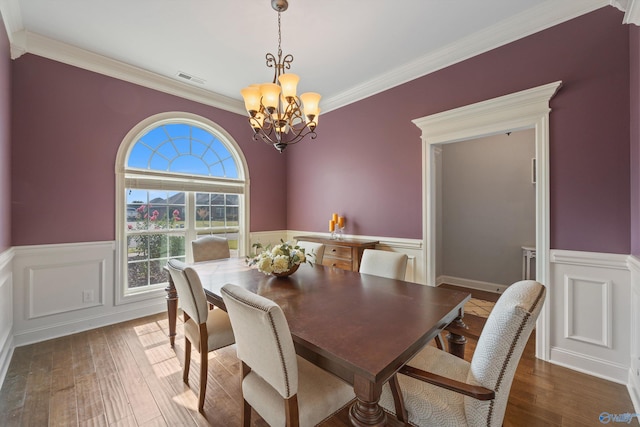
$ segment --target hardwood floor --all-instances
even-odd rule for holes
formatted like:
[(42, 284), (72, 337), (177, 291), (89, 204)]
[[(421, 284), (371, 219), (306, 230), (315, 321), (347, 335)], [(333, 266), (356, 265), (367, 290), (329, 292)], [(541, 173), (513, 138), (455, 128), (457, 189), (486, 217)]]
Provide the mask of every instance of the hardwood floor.
[[(8, 373), (0, 391), (0, 426), (207, 426), (240, 426), (241, 393), (239, 379), (240, 368), (233, 346), (209, 354), (209, 374), (204, 416), (197, 412), (198, 368), (197, 352), (193, 353), (190, 377), (191, 388), (182, 382), (183, 344), (182, 326), (179, 321), (175, 350), (168, 345), (168, 323), (164, 313), (15, 349)], [(511, 392), (504, 426), (601, 426), (598, 416), (603, 412), (614, 414), (635, 413), (626, 387), (537, 360), (534, 356), (534, 342), (532, 338), (519, 365)], [(349, 426), (347, 410), (343, 410), (323, 424), (330, 427)], [(253, 426), (267, 425), (254, 413)], [(467, 345), (467, 359), (472, 353), (474, 344)], [(630, 425), (639, 425), (635, 418)], [(390, 425), (399, 425), (393, 419)]]

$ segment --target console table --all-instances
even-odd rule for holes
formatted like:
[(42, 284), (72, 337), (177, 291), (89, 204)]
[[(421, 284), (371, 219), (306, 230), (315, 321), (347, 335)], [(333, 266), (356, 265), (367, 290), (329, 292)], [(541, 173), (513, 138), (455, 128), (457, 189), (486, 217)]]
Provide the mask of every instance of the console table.
[(365, 249), (375, 249), (376, 244), (380, 241), (363, 240), (357, 239), (332, 239), (320, 236), (307, 235), (305, 236), (295, 236), (295, 240), (320, 243), (325, 245), (323, 260), (321, 265), (335, 267), (346, 270), (355, 271), (359, 271), (359, 267), (362, 256)]

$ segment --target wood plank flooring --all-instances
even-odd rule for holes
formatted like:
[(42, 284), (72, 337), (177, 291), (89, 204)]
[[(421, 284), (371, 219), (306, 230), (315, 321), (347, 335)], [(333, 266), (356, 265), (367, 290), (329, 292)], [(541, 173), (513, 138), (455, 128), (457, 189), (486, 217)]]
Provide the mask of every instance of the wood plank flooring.
[[(239, 379), (240, 369), (234, 345), (209, 354), (209, 373), (204, 416), (197, 412), (198, 368), (197, 352), (193, 352), (190, 377), (191, 388), (182, 382), (182, 369), (184, 356), (182, 326), (179, 321), (175, 350), (169, 347), (167, 314), (160, 314), (36, 344), (17, 348), (14, 353), (7, 376), (0, 390), (0, 426), (119, 426), (240, 426), (241, 393)], [(601, 412), (616, 414), (635, 413), (626, 387), (537, 360), (534, 356), (534, 342), (532, 338), (519, 365), (511, 392), (504, 426), (602, 426), (598, 418)], [(349, 425), (347, 409), (325, 422), (325, 427), (344, 427)], [(267, 425), (254, 413), (254, 427)], [(467, 345), (467, 359), (471, 356), (474, 344)], [(389, 425), (401, 425), (395, 419)], [(639, 425), (636, 418), (630, 425)]]

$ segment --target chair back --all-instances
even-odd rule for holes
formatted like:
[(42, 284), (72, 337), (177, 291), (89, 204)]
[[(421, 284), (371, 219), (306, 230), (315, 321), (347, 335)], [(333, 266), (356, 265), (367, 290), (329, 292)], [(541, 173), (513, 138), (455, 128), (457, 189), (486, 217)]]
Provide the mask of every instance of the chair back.
[(172, 279), (174, 283), (182, 310), (197, 323), (200, 324), (207, 322), (208, 312), (208, 306), (205, 294), (198, 273), (186, 264), (176, 259), (170, 259), (167, 264)]
[(269, 384), (285, 399), (297, 394), (298, 390), (298, 368), (296, 355), (288, 323), (281, 308), (274, 302), (238, 286), (227, 283), (221, 290), (222, 297), (230, 318), (235, 337), (238, 357), (258, 375)]
[(500, 297), (486, 322), (473, 355), (467, 381), (470, 384), (480, 385), (495, 391), (495, 399), (490, 401), (480, 401), (470, 397), (464, 397), (465, 413), (470, 426), (502, 426), (511, 386), (518, 363), (544, 303), (546, 290), (542, 284), (531, 280), (525, 280), (510, 285)]
[[(305, 255), (308, 256), (311, 261), (315, 264), (322, 264), (323, 257), (325, 245), (323, 244), (314, 242), (304, 241), (298, 241), (296, 245), (305, 250)], [(313, 255), (309, 257), (310, 254), (314, 254)]]
[(369, 249), (365, 249), (360, 264), (359, 273), (369, 274), (392, 279), (404, 280), (405, 278), (408, 255), (404, 254), (380, 250)]
[(226, 238), (210, 235), (204, 236), (192, 241), (192, 249), (194, 262), (208, 261), (226, 258), (230, 258), (230, 251), (228, 241)]

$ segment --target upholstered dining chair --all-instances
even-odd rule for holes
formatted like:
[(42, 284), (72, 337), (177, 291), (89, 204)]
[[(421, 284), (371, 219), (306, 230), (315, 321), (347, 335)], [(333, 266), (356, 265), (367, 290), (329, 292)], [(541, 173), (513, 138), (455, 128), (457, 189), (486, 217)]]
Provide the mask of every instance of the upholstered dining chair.
[(471, 363), (428, 345), (383, 386), (380, 404), (387, 411), (395, 414), (401, 420), (419, 426), (502, 426), (510, 389), (518, 363), (544, 303), (546, 290), (542, 284), (531, 280), (518, 282), (509, 286), (496, 303), (479, 338)]
[(405, 278), (408, 255), (400, 253), (373, 249), (365, 249), (360, 262), (359, 272), (398, 280), (404, 280)]
[(230, 251), (228, 241), (226, 238), (211, 235), (207, 235), (198, 238), (192, 241), (192, 249), (194, 262), (208, 261), (226, 258), (230, 258)]
[(304, 241), (298, 241), (297, 246), (304, 249), (306, 255), (313, 254), (309, 259), (315, 264), (322, 264), (323, 257), (324, 253), (324, 248), (325, 248), (324, 244), (314, 242)]
[(192, 345), (197, 349), (200, 355), (200, 385), (198, 405), (199, 412), (203, 411), (205, 393), (206, 389), (208, 366), (208, 352), (233, 344), (235, 341), (229, 317), (223, 310), (216, 308), (209, 310), (205, 294), (198, 274), (184, 263), (171, 258), (167, 265), (176, 289), (184, 317), (185, 351), (183, 381), (188, 384)]
[(233, 326), (236, 338), (237, 354), (242, 363), (242, 387), (243, 401), (242, 422), (245, 427), (251, 426), (251, 407), (271, 426), (315, 426), (339, 410), (355, 398), (353, 387), (304, 359), (296, 355), (288, 323), (281, 308), (274, 302), (238, 286), (227, 284), (220, 290)]

